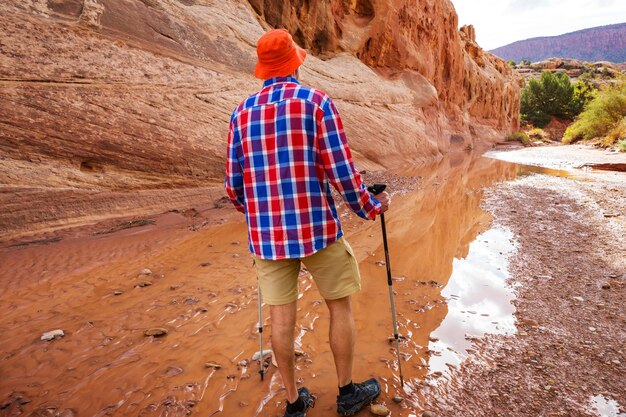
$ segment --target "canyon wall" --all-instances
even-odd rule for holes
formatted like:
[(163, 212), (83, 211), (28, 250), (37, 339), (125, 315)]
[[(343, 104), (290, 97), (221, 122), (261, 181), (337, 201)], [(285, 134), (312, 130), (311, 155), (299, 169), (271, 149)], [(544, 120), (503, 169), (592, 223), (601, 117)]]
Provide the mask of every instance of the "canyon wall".
[(250, 75), (256, 61), (255, 46), (258, 36), (271, 27), (287, 27), (299, 43), (310, 51), (300, 75), (303, 82), (328, 92), (338, 105), (359, 169), (375, 169), (437, 158), (448, 151), (485, 147), (518, 127), (519, 79), (501, 60), (479, 49), (471, 26), (457, 30), (457, 16), (449, 0), (389, 1), (313, 1), (223, 0), (11, 0), (0, 4), (0, 204), (0, 240), (116, 217), (132, 216), (209, 203), (220, 197), (229, 114), (240, 100), (259, 89), (260, 82)]

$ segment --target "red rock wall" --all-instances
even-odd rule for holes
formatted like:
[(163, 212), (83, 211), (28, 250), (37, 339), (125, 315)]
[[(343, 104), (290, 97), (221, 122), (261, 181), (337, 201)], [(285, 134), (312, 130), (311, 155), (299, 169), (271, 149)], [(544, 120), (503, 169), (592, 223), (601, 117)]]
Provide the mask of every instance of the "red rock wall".
[(455, 13), (448, 0), (410, 2), (365, 0), (320, 2), (303, 0), (288, 2), (262, 0), (207, 2), (200, 0), (27, 0), (0, 3), (0, 205), (0, 239), (109, 218), (161, 211), (203, 203), (220, 194), (229, 114), (239, 101), (259, 88), (260, 82), (252, 77), (256, 39), (270, 26), (286, 26), (311, 53), (301, 73), (303, 82), (327, 91), (334, 99), (342, 115), (357, 162), (365, 170), (436, 158), (453, 149), (485, 146), (517, 127), (519, 86), (506, 64), (477, 47), (469, 28), (459, 33)]

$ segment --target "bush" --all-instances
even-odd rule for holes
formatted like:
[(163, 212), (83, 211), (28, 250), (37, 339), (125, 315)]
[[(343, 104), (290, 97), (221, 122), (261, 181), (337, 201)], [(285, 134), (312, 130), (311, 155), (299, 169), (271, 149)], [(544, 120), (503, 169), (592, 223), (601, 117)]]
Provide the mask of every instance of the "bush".
[(580, 113), (593, 94), (593, 84), (589, 81), (583, 80), (573, 85), (567, 73), (563, 72), (552, 73), (544, 70), (540, 79), (531, 79), (522, 91), (521, 100), (521, 118), (541, 128), (547, 125), (553, 116), (571, 120)]
[(614, 144), (618, 143), (623, 140), (626, 141), (626, 117), (624, 117), (609, 131), (605, 138), (604, 143), (606, 146), (610, 146)]
[(525, 146), (530, 145), (531, 142), (530, 139), (526, 133), (519, 131), (521, 132), (516, 132), (509, 135), (505, 137), (506, 142), (507, 141), (518, 141), (525, 145)]
[(620, 152), (626, 152), (626, 139), (623, 139), (617, 142), (617, 146)]
[(600, 137), (613, 137), (616, 141), (626, 130), (626, 126), (623, 126), (623, 120), (626, 115), (626, 82), (622, 82), (616, 86), (608, 86), (599, 92), (595, 98), (589, 103), (585, 109), (576, 120), (565, 132), (563, 139), (563, 143), (570, 143), (580, 140), (588, 140)]
[(528, 137), (532, 140), (535, 141), (549, 142), (550, 140), (550, 136), (547, 132), (540, 128), (534, 128), (527, 132)]

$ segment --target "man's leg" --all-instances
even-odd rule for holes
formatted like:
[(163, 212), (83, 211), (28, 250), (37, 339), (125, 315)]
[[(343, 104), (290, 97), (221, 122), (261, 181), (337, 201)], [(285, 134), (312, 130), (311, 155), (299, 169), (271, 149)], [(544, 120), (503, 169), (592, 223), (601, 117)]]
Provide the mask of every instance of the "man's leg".
[(287, 398), (290, 403), (294, 403), (298, 398), (298, 394), (296, 386), (295, 369), (294, 337), (296, 317), (296, 301), (282, 305), (270, 305), (271, 323), (271, 338), (273, 350), (283, 382), (287, 392)]
[(352, 372), (354, 352), (355, 336), (355, 325), (351, 305), (351, 296), (347, 296), (336, 300), (326, 300), (330, 315), (329, 339), (334, 358), (338, 380), (338, 386), (342, 387), (348, 384), (352, 381)]

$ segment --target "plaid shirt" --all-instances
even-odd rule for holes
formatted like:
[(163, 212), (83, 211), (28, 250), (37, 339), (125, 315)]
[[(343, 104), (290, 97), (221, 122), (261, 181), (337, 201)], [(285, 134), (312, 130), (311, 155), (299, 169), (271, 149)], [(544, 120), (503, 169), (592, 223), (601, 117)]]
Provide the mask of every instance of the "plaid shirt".
[(299, 258), (311, 255), (339, 239), (343, 234), (329, 183), (341, 194), (349, 207), (362, 218), (373, 220), (380, 213), (381, 205), (367, 190), (354, 166), (339, 114), (331, 99), (324, 92), (300, 85), (296, 78), (279, 77), (265, 81), (262, 90), (243, 101), (232, 114), (229, 127), (225, 185), (226, 192), (237, 210), (246, 214), (250, 250), (255, 256), (265, 259)]

